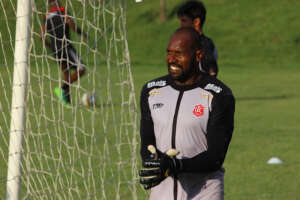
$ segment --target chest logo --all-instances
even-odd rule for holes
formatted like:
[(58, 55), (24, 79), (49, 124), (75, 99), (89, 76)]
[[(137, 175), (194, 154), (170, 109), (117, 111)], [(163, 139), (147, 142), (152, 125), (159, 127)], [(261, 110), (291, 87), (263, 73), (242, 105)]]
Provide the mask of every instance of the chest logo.
[(149, 96), (158, 95), (161, 93), (158, 89), (153, 89), (149, 92)]
[(204, 114), (204, 106), (200, 104), (196, 105), (195, 106), (193, 112), (193, 114), (197, 117), (203, 116)]
[(153, 106), (153, 110), (158, 109), (162, 107), (163, 107), (164, 104), (162, 103), (155, 103), (157, 104), (153, 104), (152, 108)]

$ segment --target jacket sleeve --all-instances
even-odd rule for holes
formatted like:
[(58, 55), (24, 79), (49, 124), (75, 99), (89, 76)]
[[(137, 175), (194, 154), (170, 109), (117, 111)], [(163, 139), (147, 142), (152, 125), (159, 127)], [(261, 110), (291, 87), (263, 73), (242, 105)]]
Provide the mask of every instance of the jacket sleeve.
[(141, 93), (140, 102), (141, 117), (140, 124), (140, 129), (141, 147), (140, 152), (143, 160), (147, 159), (150, 157), (150, 153), (147, 149), (148, 145), (152, 144), (152, 145), (156, 146), (153, 123), (149, 106), (148, 99), (149, 95), (146, 86), (144, 86)]
[(182, 172), (209, 172), (217, 170), (222, 167), (230, 141), (232, 136), (234, 124), (235, 100), (231, 93), (227, 95), (217, 95), (213, 97), (212, 104), (212, 109), (209, 118), (207, 128), (207, 150), (199, 154), (192, 158), (182, 159), (182, 165), (183, 163)]

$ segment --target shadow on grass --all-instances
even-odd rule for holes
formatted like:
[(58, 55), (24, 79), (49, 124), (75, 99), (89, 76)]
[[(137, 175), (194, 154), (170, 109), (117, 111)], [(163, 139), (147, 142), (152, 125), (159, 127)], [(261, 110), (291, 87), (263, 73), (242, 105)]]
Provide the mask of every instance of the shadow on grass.
[(144, 13), (139, 16), (139, 19), (141, 19), (148, 23), (150, 23), (154, 21), (159, 17), (156, 17), (160, 15), (159, 14), (157, 11), (150, 10), (152, 11), (148, 11)]
[(294, 40), (294, 42), (296, 45), (300, 44), (300, 37), (296, 37)]
[(275, 100), (290, 99), (295, 98), (299, 98), (300, 96), (290, 95), (281, 95), (279, 96), (273, 96), (257, 97), (236, 97), (236, 100), (239, 101), (260, 101)]

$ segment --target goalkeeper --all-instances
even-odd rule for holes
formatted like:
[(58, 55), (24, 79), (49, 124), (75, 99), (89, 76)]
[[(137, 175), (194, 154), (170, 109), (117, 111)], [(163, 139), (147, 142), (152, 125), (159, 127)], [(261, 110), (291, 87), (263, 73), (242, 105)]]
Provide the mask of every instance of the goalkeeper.
[[(50, 10), (44, 18), (44, 23), (42, 27), (41, 39), (47, 47), (51, 49), (54, 56), (60, 65), (61, 69), (63, 73), (63, 81), (61, 89), (59, 88), (55, 88), (55, 92), (57, 96), (61, 99), (64, 104), (71, 104), (70, 93), (70, 85), (74, 82), (85, 73), (85, 67), (84, 65), (72, 44), (70, 42), (70, 28), (79, 34), (84, 36), (87, 41), (87, 34), (82, 31), (72, 20), (67, 14), (65, 8), (61, 6), (60, 0), (48, 0)], [(45, 33), (49, 34), (50, 42), (45, 38)], [(72, 74), (71, 70), (75, 70)]]
[(167, 200), (171, 199), (216, 200), (224, 200), (224, 170), (222, 166), (233, 132), (234, 120), (235, 100), (230, 88), (214, 77), (200, 71), (198, 64), (203, 57), (202, 37), (192, 28), (180, 28), (171, 36), (167, 49), (167, 55), (168, 75), (164, 76), (148, 82), (143, 86), (140, 99), (141, 113), (140, 135), (141, 139), (141, 155), (143, 163), (143, 169), (139, 170), (140, 182), (146, 190), (151, 188), (150, 199), (158, 199)]

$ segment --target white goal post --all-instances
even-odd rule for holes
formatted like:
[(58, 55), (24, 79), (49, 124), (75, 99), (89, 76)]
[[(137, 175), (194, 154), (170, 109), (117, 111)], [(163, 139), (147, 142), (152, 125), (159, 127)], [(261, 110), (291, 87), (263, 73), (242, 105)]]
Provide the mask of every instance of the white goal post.
[(12, 200), (18, 200), (19, 198), (20, 185), (21, 175), (21, 164), (22, 148), (22, 144), (24, 129), (25, 105), (25, 94), (27, 83), (28, 56), (28, 52), (30, 37), (29, 30), (30, 32), (30, 18), (31, 14), (30, 10), (31, 6), (31, 0), (18, 0), (16, 19), (15, 53), (14, 54), (14, 70), (12, 90), (12, 97), (11, 116), (10, 131), (9, 154), (7, 176), (7, 199)]
[[(68, 41), (80, 57), (82, 64), (86, 69), (85, 74), (70, 85), (70, 92), (71, 104), (64, 104), (57, 95), (56, 88), (63, 88), (65, 72), (61, 70), (61, 58), (56, 57), (52, 51), (40, 39), (45, 18), (51, 9), (48, 0), (5, 0), (0, 2), (0, 88), (2, 92), (0, 99), (0, 169), (0, 200), (6, 196), (7, 200), (28, 199), (143, 199), (147, 194), (139, 184), (137, 172), (139, 164), (138, 123), (137, 105), (131, 68), (129, 50), (126, 35), (126, 0), (60, 0), (62, 6), (66, 10), (66, 14), (74, 23), (78, 27), (88, 35), (87, 40), (71, 30), (71, 35)], [(82, 102), (82, 97), (92, 94), (96, 104), (89, 105)], [(71, 72), (78, 70), (78, 63), (73, 63)], [(51, 34), (46, 31), (44, 35), (46, 40), (50, 41)]]

